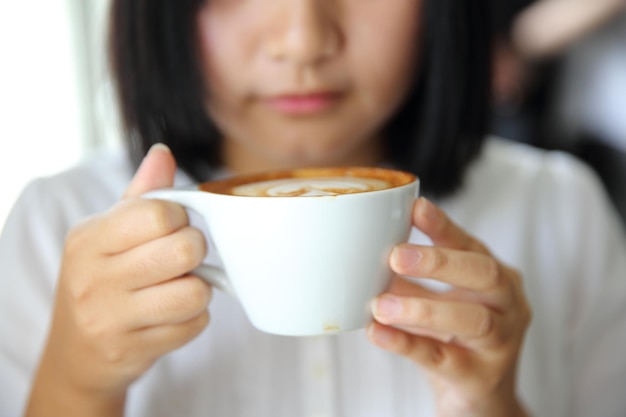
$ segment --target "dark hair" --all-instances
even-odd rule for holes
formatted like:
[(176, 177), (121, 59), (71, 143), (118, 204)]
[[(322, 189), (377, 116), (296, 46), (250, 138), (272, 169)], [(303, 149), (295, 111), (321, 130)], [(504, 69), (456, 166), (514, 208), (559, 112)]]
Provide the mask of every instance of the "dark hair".
[(492, 7), (492, 21), (495, 35), (500, 37), (509, 42), (511, 35), (511, 31), (516, 18), (518, 17), (520, 13), (537, 1), (538, 0), (509, 0), (505, 1), (499, 0), (493, 0)]
[[(433, 196), (451, 193), (461, 184), (464, 172), (479, 151), (487, 131), (490, 112), (491, 55), (490, 0), (424, 0), (424, 15), (422, 44), (416, 46), (420, 52), (420, 60), (415, 87), (404, 104), (387, 126), (388, 150), (392, 164), (421, 176), (422, 191)], [(171, 148), (181, 168), (198, 181), (204, 180), (210, 170), (220, 166), (220, 133), (205, 111), (202, 94), (204, 90), (197, 55), (196, 15), (204, 0), (113, 0), (111, 12), (110, 47), (112, 71), (115, 79), (124, 123), (127, 129), (129, 151), (135, 163), (139, 162), (153, 143), (164, 142)]]

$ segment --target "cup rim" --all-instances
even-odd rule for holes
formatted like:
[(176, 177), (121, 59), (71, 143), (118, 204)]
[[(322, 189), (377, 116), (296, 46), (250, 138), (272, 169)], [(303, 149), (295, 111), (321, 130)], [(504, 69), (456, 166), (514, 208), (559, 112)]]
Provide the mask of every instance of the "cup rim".
[(238, 186), (253, 182), (269, 181), (292, 178), (325, 177), (361, 177), (377, 179), (384, 178), (392, 178), (391, 186), (380, 190), (373, 191), (334, 195), (331, 197), (338, 197), (351, 196), (376, 192), (388, 191), (419, 182), (419, 177), (407, 171), (391, 168), (359, 166), (349, 166), (347, 167), (316, 167), (298, 168), (290, 170), (276, 170), (240, 175), (213, 181), (206, 181), (198, 184), (197, 189), (204, 192), (234, 197), (255, 198), (287, 198), (291, 199), (295, 197), (267, 196), (255, 196), (231, 194), (229, 191)]

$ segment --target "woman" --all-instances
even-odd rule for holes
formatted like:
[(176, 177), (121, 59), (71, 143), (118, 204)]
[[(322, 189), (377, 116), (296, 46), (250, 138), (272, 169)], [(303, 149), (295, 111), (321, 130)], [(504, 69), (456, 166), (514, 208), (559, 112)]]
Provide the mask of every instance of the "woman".
[[(624, 239), (606, 199), (589, 171), (564, 155), (546, 154), (493, 139), (485, 140), (490, 62), (487, 1), (341, 0), (326, 2), (313, 0), (163, 1), (120, 0), (113, 2), (112, 57), (123, 112), (129, 132), (130, 153), (140, 165), (136, 171), (119, 155), (104, 157), (53, 178), (36, 181), (23, 193), (0, 239), (0, 257), (8, 275), (3, 276), (0, 371), (6, 386), (2, 413), (27, 415), (154, 416), (295, 416), (431, 416), (611, 416), (623, 407), (623, 395), (615, 395), (626, 375), (619, 348), (624, 342), (626, 291), (619, 282), (624, 275)], [(250, 326), (237, 303), (189, 273), (208, 253), (204, 239), (180, 205), (138, 198), (145, 191), (224, 175), (311, 165), (391, 165), (418, 173), (425, 191), (438, 205), (421, 198), (414, 207), (412, 243), (395, 248), (389, 266), (400, 275), (431, 279), (417, 282), (396, 278), (390, 290), (372, 302), (373, 321), (366, 331), (319, 338), (284, 338), (261, 333)]]

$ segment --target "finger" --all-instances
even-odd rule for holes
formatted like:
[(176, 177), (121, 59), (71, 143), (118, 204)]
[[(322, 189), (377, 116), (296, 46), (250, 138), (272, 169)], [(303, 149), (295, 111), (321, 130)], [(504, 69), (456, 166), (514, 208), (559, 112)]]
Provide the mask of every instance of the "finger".
[(173, 186), (176, 169), (176, 162), (169, 148), (165, 144), (157, 143), (151, 147), (146, 156), (142, 162), (125, 192), (123, 198), (137, 197), (151, 190)]
[(175, 203), (161, 200), (143, 199), (123, 200), (110, 209), (105, 215), (94, 217), (88, 222), (89, 226), (84, 228), (86, 242), (90, 247), (97, 248), (102, 253), (110, 255), (122, 253), (148, 241), (168, 235), (188, 225), (189, 221), (187, 213), (183, 207)]
[(505, 269), (499, 262), (492, 257), (477, 253), (437, 247), (402, 244), (395, 247), (390, 257), (390, 265), (393, 271), (399, 274), (419, 278), (432, 278), (455, 286), (478, 291), (500, 290), (502, 286), (505, 274)]
[(383, 349), (410, 359), (417, 364), (427, 370), (436, 370), (444, 366), (449, 360), (448, 351), (454, 348), (436, 340), (425, 337), (407, 334), (406, 332), (379, 323), (373, 322), (367, 329), (368, 336), (374, 344)]
[(120, 277), (121, 285), (127, 290), (136, 290), (157, 284), (185, 274), (199, 265), (205, 257), (207, 252), (206, 242), (202, 233), (195, 228), (186, 226), (166, 236), (155, 239), (127, 251), (108, 258), (108, 274), (113, 277)]
[(402, 297), (385, 294), (374, 301), (373, 306), (373, 314), (375, 319), (381, 323), (392, 326), (402, 326), (406, 328), (427, 329), (439, 334), (450, 334), (467, 339), (473, 339), (485, 337), (491, 334), (497, 322), (497, 318), (494, 312), (484, 305), (478, 304), (407, 297)]
[(143, 351), (145, 356), (159, 357), (185, 345), (198, 336), (207, 326), (210, 320), (209, 312), (205, 309), (200, 314), (185, 322), (176, 324), (157, 326), (135, 331), (136, 336), (133, 340), (134, 344)]
[(212, 295), (212, 287), (198, 277), (191, 275), (187, 275), (131, 293), (131, 299), (133, 311), (129, 315), (133, 317), (132, 328), (142, 328), (183, 323), (201, 314), (209, 305)]
[(438, 332), (427, 328), (421, 328), (417, 327), (405, 326), (398, 325), (392, 327), (401, 330), (409, 334), (424, 337), (438, 341), (446, 344), (460, 341), (457, 336), (457, 335), (449, 333)]
[(437, 299), (442, 297), (442, 294), (428, 289), (418, 283), (401, 276), (396, 275), (392, 279), (390, 284), (386, 292), (397, 295), (409, 297), (420, 297)]
[(473, 251), (485, 254), (490, 254), (489, 250), (479, 241), (449, 219), (445, 212), (432, 203), (424, 197), (420, 197), (415, 203), (413, 211), (413, 224), (430, 238), (435, 246), (439, 246), (466, 251)]

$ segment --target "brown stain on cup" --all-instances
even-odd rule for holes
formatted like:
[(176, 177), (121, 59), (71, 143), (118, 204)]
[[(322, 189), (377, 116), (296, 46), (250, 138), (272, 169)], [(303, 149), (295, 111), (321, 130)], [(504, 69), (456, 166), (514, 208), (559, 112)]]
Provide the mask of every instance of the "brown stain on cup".
[(335, 333), (340, 332), (341, 329), (339, 325), (335, 324), (325, 324), (323, 330), (324, 333)]

